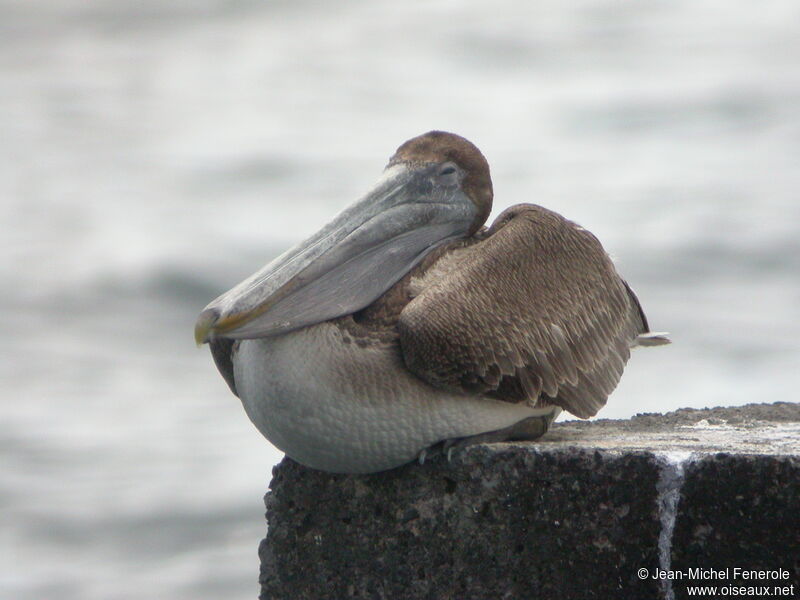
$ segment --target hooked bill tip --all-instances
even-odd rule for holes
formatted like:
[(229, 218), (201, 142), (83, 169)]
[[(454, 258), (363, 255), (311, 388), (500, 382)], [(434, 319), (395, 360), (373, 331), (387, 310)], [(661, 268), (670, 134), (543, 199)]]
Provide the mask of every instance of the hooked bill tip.
[(213, 327), (217, 322), (220, 315), (220, 310), (213, 308), (207, 308), (201, 312), (196, 322), (194, 332), (195, 341), (198, 347), (208, 342), (211, 336)]

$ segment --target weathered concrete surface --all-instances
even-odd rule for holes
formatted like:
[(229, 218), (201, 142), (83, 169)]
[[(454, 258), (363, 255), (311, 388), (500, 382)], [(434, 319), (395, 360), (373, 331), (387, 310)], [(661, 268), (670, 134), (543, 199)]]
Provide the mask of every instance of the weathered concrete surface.
[[(676, 598), (688, 598), (688, 585), (781, 586), (794, 584), (794, 593), (789, 597), (800, 598), (800, 459), (796, 456), (765, 456), (718, 454), (687, 465), (679, 512), (672, 541), (672, 570), (685, 571), (691, 567), (721, 571), (727, 568), (727, 573), (706, 581), (681, 580), (672, 582)], [(789, 572), (788, 580), (749, 580), (734, 576), (733, 567), (759, 571), (783, 569)]]
[(264, 598), (429, 598), (433, 599), (566, 597), (571, 598), (607, 598), (609, 591), (628, 590), (630, 598), (654, 597), (655, 583), (636, 579), (636, 567), (657, 565), (656, 544), (660, 528), (653, 516), (658, 468), (652, 456), (634, 453), (615, 457), (589, 451), (536, 452), (534, 448), (481, 446), (459, 454), (449, 465), (441, 461), (401, 468), (385, 474), (365, 477), (336, 476), (313, 472), (287, 461), (276, 470), (268, 513), (270, 531), (262, 554)]
[[(657, 569), (715, 566), (790, 570), (790, 579), (773, 583), (792, 585), (800, 597), (798, 556), (800, 524), (800, 404), (780, 403), (725, 409), (683, 410), (665, 415), (642, 415), (626, 421), (563, 422), (538, 443), (479, 445), (455, 453), (450, 464), (440, 459), (370, 476), (333, 475), (307, 469), (287, 459), (277, 466), (267, 499), (269, 532), (260, 549), (262, 599), (373, 598), (405, 599), (584, 598), (639, 598), (683, 597), (687, 583), (716, 583), (653, 580)], [(679, 501), (676, 515), (668, 510), (670, 494)], [(638, 569), (647, 569), (649, 576), (641, 580)]]
[(718, 452), (733, 452), (741, 454), (800, 455), (800, 403), (778, 402), (770, 404), (752, 404), (739, 407), (704, 409), (683, 409), (665, 414), (642, 414), (627, 420), (568, 421), (557, 424), (537, 445), (542, 449), (546, 448), (578, 446), (612, 450), (627, 450), (672, 453), (689, 452), (703, 454)]

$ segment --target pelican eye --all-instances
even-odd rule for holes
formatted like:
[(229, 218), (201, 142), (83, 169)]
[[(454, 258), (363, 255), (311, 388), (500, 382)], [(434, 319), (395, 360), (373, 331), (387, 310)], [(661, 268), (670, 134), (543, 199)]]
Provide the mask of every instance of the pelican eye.
[(448, 161), (442, 164), (438, 169), (436, 178), (439, 185), (447, 187), (453, 187), (458, 185), (460, 181), (460, 171), (456, 164)]

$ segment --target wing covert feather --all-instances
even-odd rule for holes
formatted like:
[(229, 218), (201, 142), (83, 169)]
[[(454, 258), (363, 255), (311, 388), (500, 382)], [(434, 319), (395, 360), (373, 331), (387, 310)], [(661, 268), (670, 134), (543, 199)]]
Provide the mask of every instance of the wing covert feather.
[(421, 292), (401, 311), (398, 326), (404, 359), (409, 369), (431, 385), (462, 392), (492, 395), (506, 401), (557, 404), (579, 417), (591, 417), (603, 406), (619, 380), (630, 353), (629, 348), (636, 336), (648, 329), (636, 297), (619, 275), (598, 240), (591, 233), (553, 212), (535, 205), (516, 205), (500, 215), (482, 240), (467, 248), (454, 264), (430, 277), (424, 274)]

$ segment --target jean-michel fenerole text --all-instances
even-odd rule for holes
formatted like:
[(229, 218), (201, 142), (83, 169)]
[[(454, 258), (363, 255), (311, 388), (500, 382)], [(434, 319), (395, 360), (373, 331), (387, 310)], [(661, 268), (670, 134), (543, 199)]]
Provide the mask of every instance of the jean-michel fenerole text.
[(704, 568), (690, 568), (683, 570), (670, 570), (656, 569), (651, 576), (652, 579), (661, 580), (665, 579), (676, 580), (744, 580), (753, 581), (776, 580), (787, 580), (790, 576), (789, 570), (781, 568), (768, 570), (756, 570), (739, 567), (727, 567), (722, 569)]

